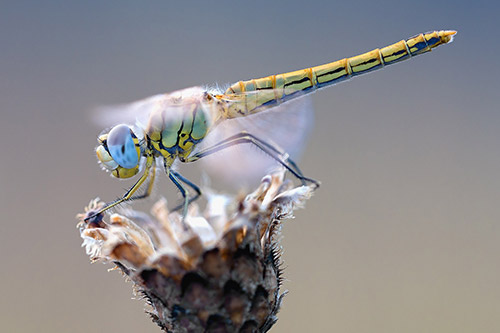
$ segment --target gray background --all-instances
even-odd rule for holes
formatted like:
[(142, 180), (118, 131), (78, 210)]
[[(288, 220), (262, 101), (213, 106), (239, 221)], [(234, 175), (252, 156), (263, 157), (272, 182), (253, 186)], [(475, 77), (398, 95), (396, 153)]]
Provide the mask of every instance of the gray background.
[[(500, 143), (498, 5), (485, 1), (454, 1), (353, 1), (250, 1), (246, 2), (136, 1), (0, 1), (1, 223), (0, 242), (1, 284), (0, 321), (4, 332), (159, 332), (143, 312), (143, 301), (131, 300), (131, 285), (101, 264), (90, 265), (81, 247), (74, 216), (95, 196), (113, 200), (130, 182), (119, 182), (98, 169), (93, 150), (100, 128), (91, 122), (88, 110), (95, 106), (131, 101), (154, 94), (201, 84), (228, 83), (316, 65), (371, 50), (427, 30), (454, 29), (460, 31), (453, 44), (440, 47), (437, 51), (314, 94), (316, 124), (300, 164), (305, 173), (322, 181), (322, 187), (295, 220), (287, 221), (283, 229), (288, 294), (273, 332), (498, 332), (500, 328), (499, 202), (500, 194)], [(156, 191), (176, 199), (172, 186), (163, 179)], [(198, 182), (199, 170), (187, 168), (186, 174)]]

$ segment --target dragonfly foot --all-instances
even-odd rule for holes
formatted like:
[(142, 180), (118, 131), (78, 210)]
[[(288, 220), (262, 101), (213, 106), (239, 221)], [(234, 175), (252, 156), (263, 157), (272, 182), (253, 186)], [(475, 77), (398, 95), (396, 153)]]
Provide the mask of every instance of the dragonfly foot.
[(103, 223), (104, 213), (102, 210), (97, 211), (93, 210), (89, 210), (85, 215), (86, 215), (84, 219), (82, 220), (89, 225), (94, 225), (97, 227), (102, 227)]

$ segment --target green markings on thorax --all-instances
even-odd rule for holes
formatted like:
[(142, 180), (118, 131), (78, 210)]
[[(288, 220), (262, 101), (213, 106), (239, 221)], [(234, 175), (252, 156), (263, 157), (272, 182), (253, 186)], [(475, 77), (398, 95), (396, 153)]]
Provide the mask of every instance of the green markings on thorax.
[(187, 105), (180, 105), (157, 111), (151, 114), (149, 123), (146, 134), (149, 138), (154, 149), (161, 153), (164, 157), (187, 156), (192, 150), (195, 144), (204, 138), (208, 130), (207, 118), (204, 111), (197, 103)]
[(208, 131), (208, 120), (203, 110), (199, 108), (197, 108), (194, 115), (194, 119), (190, 136), (192, 139), (197, 141), (203, 139), (207, 133)]

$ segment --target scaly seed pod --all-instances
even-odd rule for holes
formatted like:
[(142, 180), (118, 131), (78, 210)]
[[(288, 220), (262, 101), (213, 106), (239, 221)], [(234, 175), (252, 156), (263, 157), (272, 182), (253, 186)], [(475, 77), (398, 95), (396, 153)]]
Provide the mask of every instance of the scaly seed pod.
[(157, 202), (151, 211), (154, 217), (135, 211), (111, 215), (107, 222), (102, 214), (84, 223), (85, 218), (92, 215), (104, 205), (97, 200), (92, 201), (85, 213), (78, 216), (81, 221), (78, 225), (85, 249), (92, 261), (112, 262), (133, 281), (135, 290), (146, 299), (151, 308), (148, 312), (154, 320), (165, 332), (266, 332), (275, 323), (284, 293), (280, 291), (282, 279), (280, 237), (281, 220), (287, 218), (311, 196), (315, 186), (302, 186), (293, 188), (291, 183), (284, 181), (284, 173), (278, 173), (271, 176), (266, 176), (256, 191), (238, 199), (206, 192), (208, 204), (202, 215), (194, 204), (184, 220), (178, 213), (169, 213), (164, 199)]

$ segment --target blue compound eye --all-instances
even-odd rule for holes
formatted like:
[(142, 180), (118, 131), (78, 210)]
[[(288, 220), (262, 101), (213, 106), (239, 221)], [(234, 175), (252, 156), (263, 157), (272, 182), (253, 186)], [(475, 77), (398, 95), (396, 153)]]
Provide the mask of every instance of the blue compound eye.
[(131, 129), (127, 126), (122, 124), (116, 126), (109, 132), (107, 140), (107, 146), (110, 154), (114, 161), (124, 168), (130, 169), (136, 167), (139, 161), (139, 155), (135, 145), (134, 139), (132, 135)]

